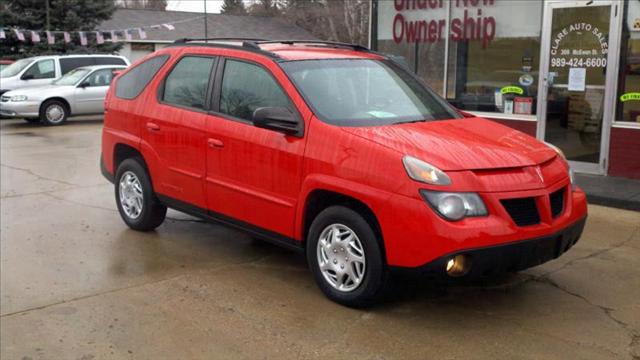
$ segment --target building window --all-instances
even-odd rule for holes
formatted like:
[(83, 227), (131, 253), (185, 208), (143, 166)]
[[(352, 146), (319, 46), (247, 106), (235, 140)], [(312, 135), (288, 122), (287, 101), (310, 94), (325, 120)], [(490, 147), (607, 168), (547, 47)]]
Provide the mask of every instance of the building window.
[(377, 49), (382, 52), (388, 52), (405, 57), (408, 65), (434, 90), (444, 96), (457, 107), (465, 110), (530, 115), (535, 114), (538, 85), (538, 75), (543, 2), (536, 0), (477, 0), (427, 1), (395, 0), (378, 2), (378, 34)]
[(618, 92), (616, 98), (616, 113), (615, 118), (616, 122), (625, 122), (634, 123), (640, 125), (640, 2), (634, 1), (632, 2), (625, 2), (626, 5), (621, 44), (620, 61), (618, 83)]
[(155, 51), (154, 44), (152, 43), (137, 43), (133, 42), (135, 43), (131, 43), (131, 50), (134, 51), (142, 51), (151, 52)]

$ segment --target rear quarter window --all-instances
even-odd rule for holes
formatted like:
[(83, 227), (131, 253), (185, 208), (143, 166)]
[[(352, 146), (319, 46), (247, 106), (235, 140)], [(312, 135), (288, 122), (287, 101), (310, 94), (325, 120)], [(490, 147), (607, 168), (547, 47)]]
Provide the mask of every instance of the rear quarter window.
[(169, 57), (168, 55), (161, 55), (149, 59), (138, 65), (120, 77), (116, 84), (115, 95), (120, 98), (127, 99), (135, 99), (144, 89), (153, 78), (161, 67), (165, 64)]

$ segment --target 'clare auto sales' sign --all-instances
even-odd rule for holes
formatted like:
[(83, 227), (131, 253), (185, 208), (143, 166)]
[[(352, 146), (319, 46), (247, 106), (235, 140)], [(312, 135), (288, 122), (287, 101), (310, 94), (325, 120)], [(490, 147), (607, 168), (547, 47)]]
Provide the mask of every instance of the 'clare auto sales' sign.
[[(451, 41), (479, 41), (485, 48), (495, 37), (520, 37), (539, 36), (542, 6), (540, 1), (535, 0), (531, 1), (523, 0), (514, 1), (508, 0), (383, 0), (379, 2), (378, 21), (378, 40), (392, 40), (396, 43), (408, 43), (425, 42), (432, 43), (443, 41), (448, 35)], [(447, 27), (447, 7), (451, 7), (449, 27)]]

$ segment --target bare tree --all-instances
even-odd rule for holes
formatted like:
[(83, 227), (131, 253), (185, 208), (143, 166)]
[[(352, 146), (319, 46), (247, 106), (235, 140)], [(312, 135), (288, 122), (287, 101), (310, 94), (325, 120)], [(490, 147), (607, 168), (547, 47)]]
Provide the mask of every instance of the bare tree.
[(115, 0), (116, 6), (127, 9), (141, 9), (158, 10), (162, 10), (162, 11), (166, 10), (167, 2), (166, 0)]
[(238, 15), (246, 15), (247, 12), (243, 1), (241, 0), (224, 0), (222, 5), (221, 8), (221, 14)]
[(369, 8), (370, 4), (369, 0), (281, 0), (278, 4), (280, 10), (286, 18), (320, 38), (325, 40), (340, 41), (367, 45), (368, 41), (369, 19)]

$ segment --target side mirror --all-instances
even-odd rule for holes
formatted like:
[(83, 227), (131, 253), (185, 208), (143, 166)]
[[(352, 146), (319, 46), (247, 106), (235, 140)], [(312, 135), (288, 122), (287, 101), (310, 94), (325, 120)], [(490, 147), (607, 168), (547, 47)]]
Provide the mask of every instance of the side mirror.
[(21, 80), (29, 80), (34, 79), (34, 75), (32, 74), (25, 74), (21, 76)]
[(289, 109), (282, 107), (263, 107), (255, 110), (252, 118), (253, 124), (257, 127), (277, 131), (289, 135), (294, 135), (298, 136), (302, 135), (302, 129), (298, 120), (294, 114)]
[(90, 85), (90, 83), (88, 81), (84, 81), (77, 87), (84, 88), (91, 86)]

